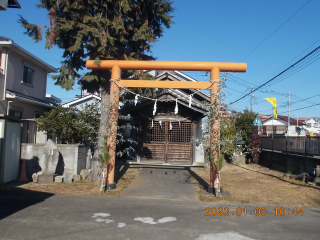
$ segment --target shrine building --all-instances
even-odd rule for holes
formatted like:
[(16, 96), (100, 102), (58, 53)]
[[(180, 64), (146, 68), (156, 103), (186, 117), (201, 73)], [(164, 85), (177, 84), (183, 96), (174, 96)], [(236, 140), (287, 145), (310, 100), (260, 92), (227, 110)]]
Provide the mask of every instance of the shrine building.
[[(202, 135), (202, 120), (206, 115), (206, 110), (204, 102), (210, 102), (210, 96), (202, 91), (195, 89), (169, 89), (156, 89), (156, 97), (153, 99), (157, 99), (155, 112), (155, 101), (150, 99), (139, 97), (136, 103), (128, 103), (122, 106), (119, 113), (123, 115), (129, 115), (127, 123), (136, 128), (128, 128), (125, 135), (138, 143), (138, 145), (131, 144), (135, 151), (130, 151), (130, 161), (145, 164), (154, 164), (191, 165), (202, 165), (205, 163), (204, 156), (204, 146), (194, 139), (201, 139)], [(179, 71), (155, 71), (149, 71), (149, 74), (153, 75), (156, 81), (187, 81), (197, 82), (196, 80)], [(126, 121), (119, 120), (119, 126)], [(192, 95), (191, 100), (190, 106), (190, 95)]]

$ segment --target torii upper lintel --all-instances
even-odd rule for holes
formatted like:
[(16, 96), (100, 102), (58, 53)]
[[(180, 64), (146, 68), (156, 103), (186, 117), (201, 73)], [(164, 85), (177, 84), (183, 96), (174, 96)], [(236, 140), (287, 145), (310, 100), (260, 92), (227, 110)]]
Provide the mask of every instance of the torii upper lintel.
[(215, 68), (217, 68), (222, 72), (245, 72), (247, 67), (247, 63), (239, 63), (217, 62), (194, 62), (172, 61), (139, 61), (117, 60), (102, 60), (99, 66), (94, 64), (94, 60), (89, 60), (85, 63), (88, 69), (112, 69), (112, 67), (116, 65), (122, 70), (171, 70), (194, 71), (210, 71)]

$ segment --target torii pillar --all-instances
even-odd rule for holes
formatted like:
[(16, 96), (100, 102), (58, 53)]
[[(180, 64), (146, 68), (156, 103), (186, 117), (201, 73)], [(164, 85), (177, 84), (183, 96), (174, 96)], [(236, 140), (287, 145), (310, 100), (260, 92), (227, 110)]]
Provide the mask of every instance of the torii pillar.
[[(210, 71), (210, 82), (213, 82), (210, 88), (210, 101), (212, 105), (217, 99), (216, 107), (220, 112), (220, 97), (219, 93), (220, 81), (220, 72), (245, 72), (247, 67), (246, 63), (232, 63), (210, 62), (184, 62), (162, 61), (137, 61), (115, 60), (102, 60), (99, 66), (94, 64), (94, 60), (89, 60), (85, 63), (88, 69), (105, 70), (107, 69), (112, 70), (111, 78), (112, 80), (110, 90), (110, 109), (109, 124), (111, 132), (108, 136), (108, 145), (111, 158), (107, 167), (108, 174), (107, 189), (112, 189), (116, 188), (116, 184), (114, 182), (114, 176), (116, 149), (117, 126), (118, 116), (119, 92), (118, 84), (122, 87), (156, 88), (197, 89), (203, 89), (209, 86), (207, 82), (188, 82), (172, 81), (168, 82), (141, 80), (120, 80), (121, 74), (121, 70), (167, 70), (198, 71)], [(219, 117), (212, 119), (211, 126), (210, 137), (211, 155), (214, 159), (214, 161), (218, 161), (219, 152), (215, 144), (219, 139)], [(217, 171), (213, 166), (210, 160), (210, 187), (214, 189)]]
[[(220, 136), (220, 132), (219, 128), (220, 126), (219, 117), (217, 116), (216, 118), (212, 118), (210, 124), (210, 157), (213, 157), (214, 161), (218, 161), (219, 153), (220, 149), (218, 149), (214, 143), (219, 140)], [(219, 69), (215, 67), (210, 72), (210, 81), (211, 81), (215, 82), (211, 85), (210, 94), (210, 103), (213, 104), (216, 100), (216, 106), (218, 113), (219, 115), (220, 113), (220, 94), (219, 90), (220, 86), (220, 82), (216, 81), (220, 79), (220, 71)], [(218, 188), (216, 180), (217, 176), (217, 171), (213, 166), (211, 158), (210, 161), (210, 183), (211, 191), (214, 192), (212, 188)]]

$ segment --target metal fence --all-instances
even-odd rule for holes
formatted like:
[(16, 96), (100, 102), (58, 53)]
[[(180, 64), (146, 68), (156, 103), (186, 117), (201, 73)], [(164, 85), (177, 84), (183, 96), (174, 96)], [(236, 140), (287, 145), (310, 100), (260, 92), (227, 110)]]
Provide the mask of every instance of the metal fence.
[(316, 155), (320, 156), (320, 137), (308, 137), (310, 136), (302, 137), (295, 137), (277, 136), (272, 137), (261, 137), (262, 145), (262, 149), (267, 149), (280, 151), (285, 152), (302, 154), (309, 155)]

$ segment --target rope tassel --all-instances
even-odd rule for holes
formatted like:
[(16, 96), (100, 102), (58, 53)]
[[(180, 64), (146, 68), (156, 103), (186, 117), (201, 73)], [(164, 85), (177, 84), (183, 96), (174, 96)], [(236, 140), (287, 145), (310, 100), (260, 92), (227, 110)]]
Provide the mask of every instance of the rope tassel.
[(178, 114), (178, 108), (177, 97), (176, 100), (176, 104), (174, 112), (176, 114)]
[(192, 99), (192, 95), (189, 95), (189, 107), (191, 107)]
[(153, 110), (153, 115), (155, 115), (157, 108), (157, 101), (156, 99)]

